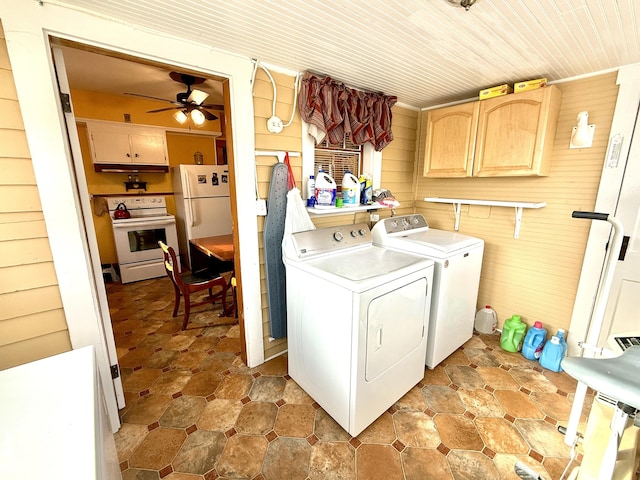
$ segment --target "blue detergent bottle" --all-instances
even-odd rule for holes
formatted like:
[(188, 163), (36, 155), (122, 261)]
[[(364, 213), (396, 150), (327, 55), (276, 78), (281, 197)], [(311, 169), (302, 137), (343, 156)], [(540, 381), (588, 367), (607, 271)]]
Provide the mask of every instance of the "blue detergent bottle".
[(561, 344), (563, 347), (563, 358), (566, 356), (567, 352), (567, 347), (565, 331), (564, 329), (558, 329), (556, 335), (559, 339)]
[(547, 331), (541, 322), (536, 321), (533, 326), (529, 328), (525, 337), (522, 348), (522, 353), (524, 357), (530, 360), (536, 360), (540, 359), (547, 335)]
[(545, 343), (540, 358), (540, 365), (545, 368), (555, 372), (562, 372), (563, 370), (560, 364), (564, 356), (565, 349), (558, 337), (554, 335), (549, 342)]

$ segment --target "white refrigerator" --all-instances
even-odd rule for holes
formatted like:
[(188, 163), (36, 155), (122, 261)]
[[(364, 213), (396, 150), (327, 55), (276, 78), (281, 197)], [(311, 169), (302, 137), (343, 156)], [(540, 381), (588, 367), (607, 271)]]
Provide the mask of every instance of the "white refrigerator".
[(228, 165), (181, 165), (172, 168), (172, 172), (176, 209), (176, 221), (180, 252), (184, 261), (188, 261), (187, 268), (190, 268), (191, 261), (188, 243), (189, 239), (228, 234), (232, 234), (232, 219), (229, 192), (229, 174)]

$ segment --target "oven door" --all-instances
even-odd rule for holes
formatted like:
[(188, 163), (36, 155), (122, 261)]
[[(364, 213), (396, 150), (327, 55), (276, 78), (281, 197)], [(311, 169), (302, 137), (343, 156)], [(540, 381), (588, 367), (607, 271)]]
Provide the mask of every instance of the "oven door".
[(178, 245), (175, 219), (172, 215), (152, 218), (132, 218), (121, 222), (113, 221), (113, 228), (119, 264), (124, 265), (137, 262), (162, 259), (162, 252), (158, 244), (159, 240), (177, 249)]

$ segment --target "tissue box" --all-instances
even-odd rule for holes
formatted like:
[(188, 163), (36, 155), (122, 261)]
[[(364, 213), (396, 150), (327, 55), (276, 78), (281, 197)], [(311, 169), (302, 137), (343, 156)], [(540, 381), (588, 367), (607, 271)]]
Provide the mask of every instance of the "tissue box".
[(535, 89), (545, 87), (547, 83), (547, 78), (540, 78), (532, 80), (520, 82), (514, 84), (514, 92), (517, 93)]
[(494, 97), (506, 95), (513, 92), (512, 87), (508, 84), (500, 85), (482, 90), (479, 93), (479, 99), (482, 100)]

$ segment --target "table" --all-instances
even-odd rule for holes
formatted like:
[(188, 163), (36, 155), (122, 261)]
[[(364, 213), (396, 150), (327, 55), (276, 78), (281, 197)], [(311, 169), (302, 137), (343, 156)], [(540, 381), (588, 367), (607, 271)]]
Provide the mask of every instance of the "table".
[[(198, 276), (199, 273), (207, 277), (213, 275), (219, 275), (225, 272), (233, 272), (231, 277), (235, 277), (234, 266), (234, 247), (232, 234), (213, 236), (190, 239), (189, 244), (191, 260), (191, 270), (194, 275)], [(235, 287), (233, 290), (234, 304), (224, 312), (225, 317), (230, 311), (235, 311), (235, 316), (237, 316), (235, 292)]]

